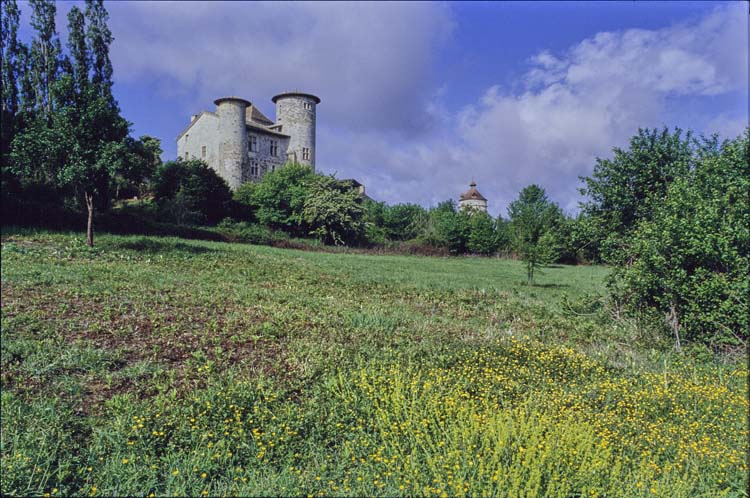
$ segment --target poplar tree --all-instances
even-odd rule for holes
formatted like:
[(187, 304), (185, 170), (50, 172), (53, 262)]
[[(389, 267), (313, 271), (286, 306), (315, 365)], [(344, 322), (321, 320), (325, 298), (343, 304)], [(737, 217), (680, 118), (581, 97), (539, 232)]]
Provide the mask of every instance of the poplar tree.
[(0, 25), (0, 63), (2, 74), (2, 108), (0, 138), (0, 156), (5, 166), (11, 142), (18, 128), (17, 117), (19, 110), (19, 99), (18, 82), (20, 75), (20, 46), (17, 35), (18, 31), (20, 14), (16, 0), (2, 0), (0, 7), (1, 20)]
[(36, 30), (36, 36), (32, 42), (31, 49), (32, 74), (35, 100), (35, 110), (49, 122), (51, 118), (53, 107), (52, 86), (57, 76), (60, 64), (61, 45), (56, 32), (55, 20), (56, 8), (54, 1), (50, 0), (29, 0), (32, 8), (31, 26)]
[(72, 73), (76, 86), (76, 90), (80, 96), (88, 86), (89, 82), (90, 62), (90, 55), (86, 43), (86, 35), (84, 14), (77, 6), (73, 6), (68, 14), (68, 30), (69, 34), (68, 45), (72, 59)]
[(92, 68), (93, 72), (91, 81), (97, 88), (100, 95), (109, 99), (114, 103), (112, 92), (112, 80), (113, 70), (109, 55), (109, 47), (113, 40), (112, 34), (107, 25), (108, 15), (102, 0), (86, 0), (85, 18), (88, 24), (86, 37), (88, 50), (91, 55)]

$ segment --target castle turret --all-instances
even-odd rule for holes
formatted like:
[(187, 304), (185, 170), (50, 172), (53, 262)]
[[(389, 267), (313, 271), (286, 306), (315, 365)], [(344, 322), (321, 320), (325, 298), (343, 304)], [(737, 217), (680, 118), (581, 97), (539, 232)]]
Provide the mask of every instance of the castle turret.
[(487, 212), (487, 200), (476, 188), (476, 183), (472, 180), (469, 190), (461, 194), (459, 200), (459, 208), (463, 210), (473, 210)]
[(217, 107), (216, 112), (219, 118), (218, 125), (218, 173), (223, 178), (233, 190), (239, 187), (243, 180), (243, 171), (248, 161), (248, 136), (246, 126), (246, 108), (252, 104), (246, 100), (235, 97), (224, 97), (213, 101)]
[(320, 98), (310, 94), (295, 92), (285, 92), (273, 97), (272, 102), (276, 104), (276, 125), (281, 125), (281, 132), (290, 136), (289, 146), (287, 152), (288, 159), (315, 168), (316, 118), (316, 105), (320, 103)]

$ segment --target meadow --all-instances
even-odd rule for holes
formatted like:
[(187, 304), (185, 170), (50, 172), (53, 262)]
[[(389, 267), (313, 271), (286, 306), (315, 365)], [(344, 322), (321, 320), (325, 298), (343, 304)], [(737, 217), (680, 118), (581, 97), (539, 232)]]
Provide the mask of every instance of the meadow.
[(2, 409), (0, 491), (5, 495), (52, 496), (204, 496), (237, 495), (585, 497), (747, 496), (748, 450), (748, 368), (742, 355), (715, 352), (694, 345), (676, 353), (668, 337), (621, 318), (606, 304), (606, 267), (553, 265), (528, 286), (523, 263), (504, 259), (334, 254), (162, 237), (99, 235), (94, 248), (85, 247), (83, 234), (2, 229)]

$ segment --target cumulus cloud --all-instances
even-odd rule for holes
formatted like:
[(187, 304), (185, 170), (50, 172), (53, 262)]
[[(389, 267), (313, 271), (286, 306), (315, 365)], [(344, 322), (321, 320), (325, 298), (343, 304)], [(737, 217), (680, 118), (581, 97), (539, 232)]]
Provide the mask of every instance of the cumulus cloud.
[(472, 176), (476, 179), (483, 194), (490, 199), (493, 213), (503, 213), (522, 187), (537, 182), (567, 211), (576, 211), (578, 199), (578, 176), (590, 173), (597, 157), (609, 156), (613, 146), (624, 146), (639, 127), (673, 126), (679, 123), (667, 122), (664, 117), (678, 113), (687, 100), (729, 95), (739, 108), (733, 114), (704, 119), (708, 129), (696, 131), (737, 134), (747, 122), (747, 22), (742, 6), (732, 5), (716, 9), (704, 18), (658, 30), (631, 29), (617, 32), (603, 32), (582, 41), (559, 55), (544, 51), (531, 58), (520, 91), (513, 93), (495, 85), (444, 124), (443, 130), (429, 140), (416, 145), (407, 143), (397, 150), (383, 155), (371, 139), (352, 148), (358, 156), (362, 150), (385, 172), (372, 174), (355, 160), (348, 162), (358, 174), (372, 176), (375, 194), (391, 202), (415, 200), (427, 205), (448, 197), (455, 198)]
[(443, 4), (415, 3), (392, 4), (360, 2), (352, 3), (283, 2), (275, 3), (236, 2), (116, 2), (109, 5), (113, 35), (120, 41), (112, 46), (112, 58), (119, 81), (157, 80), (164, 82), (159, 89), (163, 94), (182, 98), (188, 112), (207, 107), (218, 95), (239, 95), (254, 99), (262, 110), (272, 114), (271, 96), (282, 91), (296, 89), (317, 94), (324, 101), (325, 124), (363, 131), (389, 128), (414, 135), (422, 134), (433, 126), (431, 114), (426, 110), (425, 95), (429, 95), (435, 47), (449, 37), (453, 26), (448, 6)]

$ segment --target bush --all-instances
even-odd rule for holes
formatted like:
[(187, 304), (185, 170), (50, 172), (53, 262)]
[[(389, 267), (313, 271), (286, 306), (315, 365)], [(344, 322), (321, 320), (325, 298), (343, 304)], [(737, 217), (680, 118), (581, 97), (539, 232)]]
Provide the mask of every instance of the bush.
[(282, 232), (274, 231), (265, 226), (246, 222), (236, 222), (230, 219), (224, 219), (215, 229), (224, 236), (228, 241), (248, 243), (260, 245), (273, 245), (281, 241), (288, 240), (288, 236)]
[(748, 341), (748, 262), (750, 250), (750, 205), (748, 199), (750, 188), (750, 156), (748, 146), (749, 128), (744, 136), (718, 146), (716, 139), (705, 141), (696, 154), (696, 167), (671, 183), (662, 202), (655, 206), (650, 218), (639, 221), (627, 245), (614, 255), (621, 263), (613, 272), (610, 286), (616, 299), (631, 312), (660, 316), (679, 345), (681, 339), (695, 340), (715, 345), (726, 344), (737, 345)]
[(197, 224), (204, 223), (215, 224), (230, 214), (232, 195), (228, 185), (221, 177), (202, 160), (178, 160), (165, 163), (158, 168), (153, 180), (152, 187), (155, 199), (161, 210), (161, 214), (166, 220), (182, 224)]

